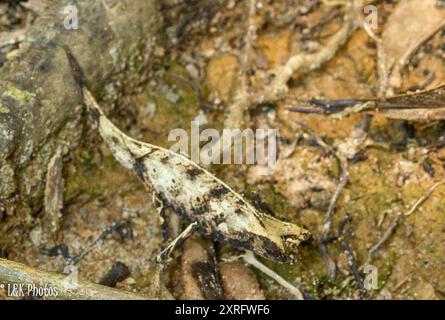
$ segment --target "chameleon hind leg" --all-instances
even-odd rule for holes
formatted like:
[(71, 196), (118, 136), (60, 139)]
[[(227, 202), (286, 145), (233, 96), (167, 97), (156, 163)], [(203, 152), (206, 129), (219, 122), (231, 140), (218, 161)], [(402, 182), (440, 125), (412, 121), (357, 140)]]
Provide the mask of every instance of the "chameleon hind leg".
[(180, 245), (189, 237), (194, 233), (198, 224), (197, 222), (194, 222), (189, 225), (188, 225), (186, 229), (171, 242), (166, 248), (161, 251), (157, 257), (157, 261), (159, 262), (164, 261), (169, 259), (172, 253), (176, 247)]
[(164, 242), (166, 242), (170, 237), (170, 228), (168, 219), (165, 210), (166, 212), (163, 201), (157, 196), (155, 192), (153, 192), (152, 197), (152, 201), (156, 208), (156, 210), (159, 215), (161, 219), (161, 226), (162, 234)]

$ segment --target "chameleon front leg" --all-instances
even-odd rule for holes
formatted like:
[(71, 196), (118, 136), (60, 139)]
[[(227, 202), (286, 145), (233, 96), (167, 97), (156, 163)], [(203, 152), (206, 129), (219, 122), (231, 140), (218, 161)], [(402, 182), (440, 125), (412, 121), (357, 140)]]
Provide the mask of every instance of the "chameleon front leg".
[(166, 215), (163, 201), (157, 196), (155, 192), (153, 192), (152, 197), (152, 201), (155, 207), (157, 212), (159, 215), (161, 219), (161, 224), (162, 234), (164, 242), (166, 242), (170, 237), (170, 229), (169, 222)]
[(163, 249), (157, 257), (157, 261), (160, 262), (169, 259), (172, 253), (175, 248), (183, 243), (186, 239), (192, 235), (198, 225), (198, 223), (197, 222), (193, 222), (177, 237), (164, 249)]

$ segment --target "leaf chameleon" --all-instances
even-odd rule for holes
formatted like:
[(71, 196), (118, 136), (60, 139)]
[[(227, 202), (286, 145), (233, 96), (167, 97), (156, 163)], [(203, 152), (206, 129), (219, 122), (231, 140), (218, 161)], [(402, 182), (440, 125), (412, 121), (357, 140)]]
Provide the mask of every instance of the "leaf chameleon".
[(154, 191), (156, 195), (162, 202), (191, 223), (187, 231), (195, 231), (216, 241), (226, 243), (238, 249), (250, 250), (259, 256), (280, 262), (291, 261), (295, 258), (293, 254), (300, 243), (310, 238), (310, 232), (294, 224), (281, 221), (257, 209), (222, 181), (184, 156), (154, 145), (138, 141), (124, 134), (107, 118), (90, 92), (84, 86), (83, 93), (88, 110), (97, 124), (100, 134), (108, 145), (116, 159), (125, 167), (134, 171), (145, 186)]

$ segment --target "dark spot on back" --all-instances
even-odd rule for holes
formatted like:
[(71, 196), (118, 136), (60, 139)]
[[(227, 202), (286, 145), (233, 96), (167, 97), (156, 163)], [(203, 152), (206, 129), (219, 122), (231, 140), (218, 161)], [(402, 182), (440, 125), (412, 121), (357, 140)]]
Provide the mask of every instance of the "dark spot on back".
[(192, 180), (197, 176), (203, 173), (202, 169), (196, 168), (191, 168), (193, 169), (188, 169), (186, 172), (187, 174)]
[(272, 208), (266, 203), (265, 203), (259, 195), (255, 193), (254, 192), (251, 196), (251, 199), (250, 199), (255, 207), (272, 216), (275, 216), (275, 214)]
[(225, 240), (231, 247), (241, 250), (241, 249), (252, 250), (253, 250), (254, 246), (254, 244), (253, 239), (251, 235), (247, 233), (235, 233), (237, 234), (232, 234), (230, 238), (227, 237)]
[(220, 214), (214, 217), (213, 219), (216, 225), (218, 225), (225, 222), (226, 220), (226, 218), (224, 214), (220, 213)]
[(144, 181), (144, 174), (146, 170), (146, 167), (144, 163), (143, 158), (138, 158), (140, 159), (136, 159), (134, 163), (133, 168), (139, 178), (143, 181)]
[(264, 255), (268, 257), (273, 260), (280, 262), (285, 262), (288, 260), (284, 253), (277, 247), (275, 243), (274, 243), (269, 239), (265, 237), (261, 236), (258, 236), (261, 238), (262, 244), (262, 248), (264, 251)]
[(163, 163), (167, 163), (169, 159), (169, 156), (166, 156), (162, 158), (159, 160)]
[[(163, 192), (157, 192), (157, 196), (161, 199), (163, 203), (165, 208), (170, 208), (179, 216), (183, 218), (189, 222), (192, 222), (194, 217), (190, 215), (188, 211), (181, 205), (176, 204), (169, 201), (165, 193)], [(199, 229), (199, 225), (197, 229)]]
[(177, 197), (180, 193), (179, 189), (178, 188), (173, 186), (174, 187), (168, 187), (167, 190), (172, 196)]
[[(205, 202), (201, 204), (196, 206), (194, 209), (194, 213), (197, 215), (201, 215), (209, 211), (209, 209), (208, 202)], [(198, 202), (200, 201), (198, 200), (197, 200)]]
[(214, 198), (220, 198), (224, 195), (230, 192), (230, 190), (224, 186), (221, 185), (216, 188), (211, 190), (210, 193), (210, 195)]

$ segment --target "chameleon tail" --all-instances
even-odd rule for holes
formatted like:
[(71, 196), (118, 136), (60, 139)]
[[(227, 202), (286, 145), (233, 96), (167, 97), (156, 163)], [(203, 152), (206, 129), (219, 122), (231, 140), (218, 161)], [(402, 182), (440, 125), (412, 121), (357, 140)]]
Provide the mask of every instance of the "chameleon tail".
[(84, 100), (90, 114), (97, 124), (100, 133), (112, 152), (113, 156), (118, 160), (120, 164), (129, 169), (133, 169), (136, 159), (152, 151), (153, 147), (149, 144), (137, 142), (137, 141), (126, 135), (111, 122), (105, 115), (89, 90), (85, 87), (83, 87), (83, 92)]

